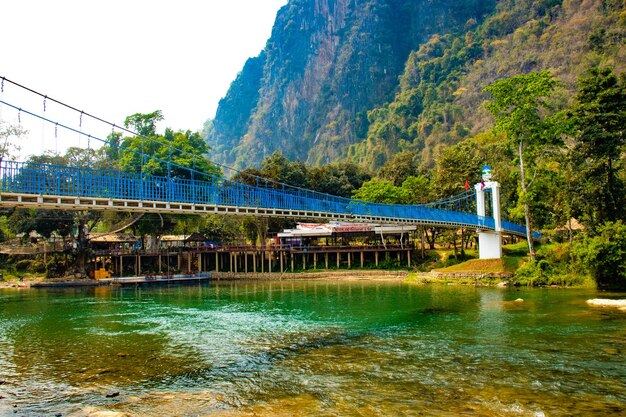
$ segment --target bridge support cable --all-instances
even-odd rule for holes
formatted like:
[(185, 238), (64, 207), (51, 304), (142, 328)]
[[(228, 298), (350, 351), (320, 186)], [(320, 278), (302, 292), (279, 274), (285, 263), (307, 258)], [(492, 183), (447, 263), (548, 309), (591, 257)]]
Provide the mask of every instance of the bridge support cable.
[[(76, 132), (79, 138), (86, 134), (83, 128), (83, 115), (111, 126), (111, 136), (115, 135), (117, 129), (141, 139), (141, 152), (122, 146), (117, 140), (113, 145), (117, 151), (118, 167), (116, 172), (84, 168), (3, 161), (1, 168), (0, 206), (35, 206), (44, 208), (89, 208), (105, 210), (171, 212), (205, 212), (326, 219), (433, 225), (448, 227), (473, 227), (494, 228), (493, 219), (472, 213), (474, 194), (473, 189), (449, 198), (426, 204), (407, 206), (370, 203), (320, 193), (255, 176), (255, 186), (227, 180), (221, 175), (196, 171), (196, 155), (192, 154), (193, 167), (189, 168), (173, 163), (174, 152), (184, 155), (190, 153), (175, 147), (169, 142), (165, 143), (121, 127), (3, 78), (2, 83), (6, 81), (80, 114), (78, 129), (63, 124), (8, 103), (2, 98), (0, 102), (18, 111), (18, 121), (22, 112), (72, 132)], [(167, 165), (167, 175), (163, 177), (148, 175), (145, 171), (145, 141), (153, 141), (169, 148), (167, 161), (150, 154), (149, 159)], [(141, 158), (140, 174), (134, 174), (121, 171), (121, 151), (134, 153)], [(191, 179), (174, 178), (171, 173), (174, 168), (187, 171)], [(108, 140), (87, 133), (89, 154), (91, 147), (91, 139), (108, 144)], [(237, 169), (211, 162), (227, 172), (240, 173)], [(518, 226), (503, 222), (503, 228)]]
[[(219, 207), (225, 207), (225, 211), (240, 214), (257, 214), (260, 203), (263, 209), (279, 210), (278, 215), (290, 217), (307, 217), (332, 218), (389, 222), (393, 219), (397, 222), (405, 222), (409, 219), (415, 219), (414, 223), (423, 224), (442, 225), (450, 227), (454, 225), (492, 227), (485, 219), (460, 219), (465, 213), (441, 209), (454, 201), (469, 197), (470, 193), (432, 203), (414, 206), (398, 206), (369, 203), (332, 196), (281, 184), (279, 189), (268, 187), (254, 187), (210, 176), (210, 181), (200, 185), (195, 177), (192, 181), (165, 177), (159, 178), (141, 174), (136, 178), (128, 178), (129, 174), (118, 170), (115, 176), (107, 173), (104, 177), (118, 180), (100, 194), (82, 194), (78, 195), (100, 198), (112, 192), (114, 197), (124, 202), (123, 208), (134, 209), (127, 204), (128, 200), (145, 201), (143, 200), (187, 202), (194, 204), (212, 204), (219, 213)], [(57, 195), (61, 196), (68, 195), (67, 191), (47, 189), (35, 181), (30, 182), (35, 184), (36, 194)], [(43, 172), (58, 170), (67, 172), (72, 167), (56, 167), (52, 166), (38, 169)], [(80, 131), (58, 123), (54, 125), (80, 133)], [(160, 195), (159, 189), (173, 190), (169, 195)], [(94, 177), (94, 171), (82, 173), (84, 178)], [(65, 179), (65, 183), (80, 184), (80, 180)], [(160, 204), (153, 204), (151, 209), (162, 210)], [(84, 185), (78, 188), (93, 190), (96, 188)], [(196, 189), (202, 190), (202, 196), (196, 197)], [(103, 139), (88, 135), (89, 139), (93, 138), (105, 143)], [(142, 193), (148, 189), (152, 191), (148, 197)], [(425, 210), (430, 212), (430, 217), (420, 214)], [(68, 174), (53, 174), (58, 179)], [(25, 111), (25, 113), (41, 118), (43, 117)], [(166, 205), (164, 212), (170, 212)], [(249, 196), (255, 196), (251, 202)], [(15, 190), (19, 193), (26, 190)], [(136, 209), (143, 208), (141, 204)]]
[[(206, 214), (232, 214), (274, 217), (308, 218), (326, 221), (330, 220), (429, 225), (445, 227), (471, 227), (483, 229), (495, 229), (494, 218), (424, 206), (396, 205), (370, 203), (318, 193), (257, 187), (229, 181), (184, 180), (157, 176), (43, 164), (2, 161), (0, 165), (1, 178), (0, 195), (0, 207), (31, 207), (53, 209), (84, 209), (144, 212)], [(510, 233), (521, 234), (514, 228)], [(170, 197), (165, 192), (172, 189)], [(508, 228), (509, 224), (503, 223), (503, 228)], [(149, 195), (142, 194), (149, 191)]]

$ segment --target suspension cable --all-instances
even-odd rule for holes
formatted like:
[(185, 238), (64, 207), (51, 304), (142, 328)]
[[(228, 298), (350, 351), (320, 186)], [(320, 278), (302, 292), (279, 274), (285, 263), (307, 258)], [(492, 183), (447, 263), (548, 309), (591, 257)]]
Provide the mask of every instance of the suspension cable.
[[(95, 120), (113, 127), (114, 131), (116, 127), (120, 130), (142, 139), (141, 168), (143, 172), (144, 154), (143, 155), (144, 144), (144, 139), (164, 146), (168, 146), (170, 150), (170, 156), (172, 150), (193, 156), (193, 167), (191, 168), (182, 166), (174, 163), (174, 165), (190, 172), (193, 178), (195, 172), (201, 175), (206, 175), (213, 178), (218, 178), (214, 175), (196, 170), (195, 159), (197, 155), (191, 153), (185, 150), (172, 146), (171, 142), (166, 143), (150, 137), (140, 134), (125, 127), (118, 126), (108, 121), (48, 96), (4, 77), (1, 77), (2, 83), (0, 89), (4, 92), (4, 81), (8, 82), (31, 93), (44, 98), (44, 115), (47, 101), (48, 100), (74, 111), (80, 113), (80, 131), (60, 123), (52, 121), (45, 117), (22, 109), (0, 99), (0, 103), (18, 110), (18, 120), (20, 124), (20, 113), (23, 112), (47, 122), (52, 123), (82, 135), (82, 120), (83, 116), (87, 116)], [(469, 198), (474, 192), (469, 190), (455, 196), (445, 199), (438, 200), (434, 202), (415, 205), (418, 206), (443, 206), (452, 204)], [(246, 173), (246, 176), (255, 178), (258, 184), (258, 179), (264, 180), (267, 188), (268, 184), (276, 185), (283, 189), (287, 188), (300, 191), (312, 191), (305, 188), (291, 185), (256, 175)], [(212, 161), (207, 159), (208, 162), (215, 166), (242, 175), (242, 171), (220, 163)], [(88, 153), (90, 149), (90, 139), (93, 138), (107, 144), (107, 140), (88, 135)], [(172, 163), (170, 161), (164, 161), (159, 158), (153, 157), (150, 158), (166, 164)], [(138, 154), (135, 150), (123, 147), (117, 147)], [(320, 194), (329, 194), (316, 192)]]

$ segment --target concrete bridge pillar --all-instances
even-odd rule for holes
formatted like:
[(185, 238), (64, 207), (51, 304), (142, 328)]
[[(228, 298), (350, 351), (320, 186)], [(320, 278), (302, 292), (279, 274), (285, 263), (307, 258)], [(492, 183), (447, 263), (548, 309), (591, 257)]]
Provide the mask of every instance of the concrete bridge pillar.
[(501, 233), (502, 229), (501, 222), (500, 200), (499, 196), (500, 184), (496, 182), (489, 181), (480, 183), (475, 185), (476, 192), (477, 212), (478, 216), (486, 217), (485, 198), (485, 190), (490, 188), (492, 197), (492, 208), (495, 227), (493, 231), (478, 230), (479, 244), (479, 259), (500, 259), (502, 255)]

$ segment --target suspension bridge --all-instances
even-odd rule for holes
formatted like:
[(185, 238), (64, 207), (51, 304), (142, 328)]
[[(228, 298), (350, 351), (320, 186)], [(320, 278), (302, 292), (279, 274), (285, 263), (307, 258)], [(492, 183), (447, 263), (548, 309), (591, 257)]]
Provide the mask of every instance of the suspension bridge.
[[(472, 188), (456, 196), (426, 204), (414, 205), (380, 204), (339, 197), (274, 182), (261, 178), (256, 178), (256, 186), (227, 179), (224, 175), (203, 172), (174, 164), (171, 159), (172, 145), (167, 143), (170, 148), (170, 158), (166, 160), (139, 152), (141, 161), (150, 160), (166, 164), (168, 175), (160, 176), (129, 172), (119, 169), (95, 169), (89, 166), (68, 166), (56, 164), (0, 160), (0, 207), (10, 207), (67, 210), (103, 210), (181, 214), (222, 214), (350, 222), (368, 222), (386, 224), (405, 224), (456, 228), (463, 227), (489, 231), (496, 230), (495, 218), (476, 214), (476, 190)], [(2, 77), (2, 92), (4, 95), (5, 81), (43, 97), (43, 113), (24, 108), (1, 97), (0, 105), (17, 112), (18, 118), (29, 116), (53, 126), (56, 139), (59, 128), (97, 142), (108, 143), (106, 139), (83, 131), (83, 117), (87, 116), (109, 125), (113, 132), (117, 130), (140, 136), (136, 133), (110, 123), (24, 87)], [(51, 101), (80, 114), (78, 126), (53, 120), (46, 115), (46, 103)], [(502, 220), (501, 232), (522, 236), (526, 235), (525, 226)], [(173, 167), (179, 172), (187, 172), (184, 176), (169, 175)], [(119, 145), (118, 151), (135, 152), (139, 151)], [(142, 136), (142, 140), (151, 141), (155, 139)]]

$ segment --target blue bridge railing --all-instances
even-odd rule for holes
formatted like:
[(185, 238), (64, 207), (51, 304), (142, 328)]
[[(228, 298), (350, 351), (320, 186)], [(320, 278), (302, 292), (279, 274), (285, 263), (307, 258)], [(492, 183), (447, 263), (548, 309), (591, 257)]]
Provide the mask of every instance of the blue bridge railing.
[[(494, 229), (494, 219), (464, 212), (435, 208), (429, 205), (399, 205), (372, 203), (335, 196), (297, 188), (269, 188), (249, 185), (211, 176), (201, 179), (186, 179), (146, 175), (117, 171), (9, 161), (1, 161), (0, 166), (0, 192), (7, 193), (58, 196), (67, 196), (197, 204), (219, 206), (259, 208), (344, 215), (365, 216), (408, 220)], [(503, 221), (503, 228), (511, 233), (524, 234), (525, 228), (514, 223)]]

